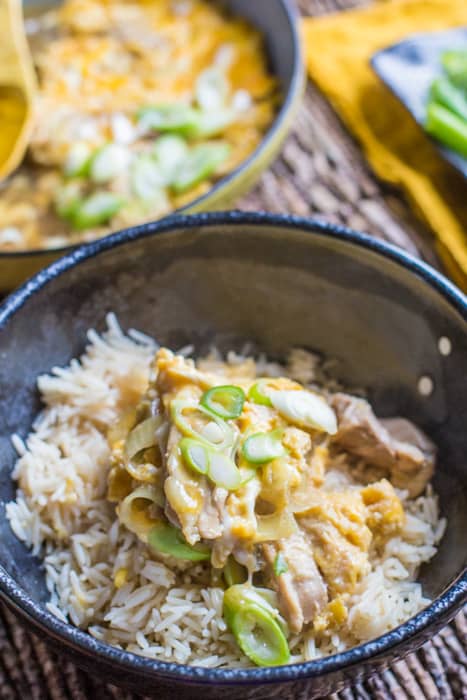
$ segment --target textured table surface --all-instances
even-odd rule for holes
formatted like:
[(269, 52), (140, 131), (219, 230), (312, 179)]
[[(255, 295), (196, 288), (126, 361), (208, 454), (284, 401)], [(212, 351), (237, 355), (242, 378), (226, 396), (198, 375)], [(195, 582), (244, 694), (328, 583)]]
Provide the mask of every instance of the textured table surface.
[[(251, 210), (259, 209), (309, 216), (345, 224), (396, 244), (438, 266), (430, 235), (416, 219), (398, 192), (378, 182), (367, 167), (359, 149), (324, 99), (312, 85), (308, 85), (305, 99), (293, 131), (285, 145), (281, 157), (264, 175), (255, 190), (238, 203), (239, 208)], [(137, 696), (103, 684), (66, 661), (57, 658), (43, 643), (21, 627), (10, 612), (0, 606), (0, 700), (136, 700)], [(450, 700), (467, 699), (467, 619), (461, 615), (417, 652), (394, 664), (390, 669), (360, 685), (333, 696), (333, 700), (405, 700), (409, 699)], [(299, 0), (300, 8), (304, 14), (317, 15), (362, 4), (357, 0)]]

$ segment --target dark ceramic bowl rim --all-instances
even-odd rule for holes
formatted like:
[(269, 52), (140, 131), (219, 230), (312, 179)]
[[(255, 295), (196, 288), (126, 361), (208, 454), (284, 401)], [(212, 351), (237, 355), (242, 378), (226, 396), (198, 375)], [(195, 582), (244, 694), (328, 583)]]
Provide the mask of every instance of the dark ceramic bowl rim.
[[(279, 110), (275, 115), (273, 122), (254, 151), (232, 171), (222, 178), (205, 193), (159, 220), (162, 221), (175, 215), (182, 214), (184, 210), (198, 205), (221, 189), (225, 188), (250, 168), (253, 164), (270, 146), (276, 135), (285, 125), (289, 111), (293, 106), (301, 90), (305, 80), (301, 44), (297, 23), (297, 10), (292, 0), (279, 0), (283, 10), (292, 35), (293, 67), (292, 78)], [(77, 248), (80, 244), (42, 249), (29, 249), (9, 252), (0, 251), (0, 259), (5, 258), (13, 261), (17, 258), (21, 259), (30, 256), (47, 256), (55, 253), (64, 254)], [(114, 234), (110, 233), (102, 237), (107, 238)]]
[[(243, 669), (212, 669), (177, 664), (151, 659), (115, 648), (97, 640), (87, 633), (61, 621), (41, 605), (33, 601), (1, 566), (0, 569), (0, 596), (48, 635), (91, 658), (104, 660), (122, 670), (131, 669), (153, 678), (164, 678), (187, 683), (210, 683), (229, 684), (268, 683), (316, 677), (350, 667), (392, 650), (427, 628), (453, 616), (467, 596), (467, 571), (463, 572), (449, 587), (426, 608), (395, 629), (375, 639), (344, 652), (317, 660), (279, 667)], [(254, 225), (259, 229), (267, 230), (271, 226), (300, 231), (324, 238), (335, 238), (348, 245), (367, 249), (380, 256), (391, 260), (410, 275), (414, 274), (439, 293), (467, 320), (467, 297), (437, 271), (398, 248), (342, 226), (292, 216), (232, 211), (185, 216), (181, 215), (127, 229), (75, 249), (40, 272), (25, 283), (0, 306), (0, 330), (8, 325), (8, 321), (32, 295), (56, 278), (87, 259), (136, 239), (174, 232), (180, 228), (193, 229), (200, 226), (207, 227)]]

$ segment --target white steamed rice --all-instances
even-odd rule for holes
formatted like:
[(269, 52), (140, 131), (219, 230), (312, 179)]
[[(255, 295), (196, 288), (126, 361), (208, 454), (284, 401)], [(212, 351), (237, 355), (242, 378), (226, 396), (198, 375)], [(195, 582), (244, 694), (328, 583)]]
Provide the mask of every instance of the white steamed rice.
[[(124, 335), (112, 313), (107, 317), (108, 329), (101, 337), (92, 329), (88, 334), (89, 344), (80, 360), (73, 360), (67, 368), (54, 368), (50, 375), (41, 376), (37, 382), (45, 405), (25, 443), (17, 435), (12, 439), (19, 456), (13, 475), (20, 485), (16, 500), (7, 505), (7, 516), (15, 535), (44, 560), (47, 586), (50, 593), (49, 610), (62, 620), (68, 620), (108, 643), (153, 658), (208, 667), (242, 667), (251, 665), (239, 650), (222, 617), (223, 589), (209, 586), (204, 565), (175, 572), (152, 558), (146, 546), (117, 522), (114, 506), (105, 499), (109, 452), (105, 434), (127, 400), (145, 387), (149, 364), (158, 345), (150, 338), (134, 330)], [(419, 565), (433, 557), (447, 523), (439, 517), (437, 499), (429, 486), (425, 495), (411, 502), (401, 493), (408, 516), (403, 532), (388, 541), (382, 559), (372, 561), (372, 570), (352, 597), (346, 631), (319, 639), (310, 630), (291, 639), (292, 662), (309, 660), (336, 652), (382, 634), (406, 620), (428, 603), (415, 579)], [(299, 381), (312, 381), (315, 359), (308, 353), (295, 350), (286, 371)], [(337, 464), (328, 472), (326, 488), (348, 482), (350, 478), (343, 464)], [(286, 370), (260, 358), (261, 373), (280, 374)], [(228, 360), (235, 363), (239, 357), (231, 353)]]

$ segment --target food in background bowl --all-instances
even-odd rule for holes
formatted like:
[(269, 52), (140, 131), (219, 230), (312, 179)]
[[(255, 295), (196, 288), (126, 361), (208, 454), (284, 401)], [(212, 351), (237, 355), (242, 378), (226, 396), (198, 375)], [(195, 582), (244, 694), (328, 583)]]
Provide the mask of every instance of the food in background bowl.
[(435, 79), (431, 85), (427, 107), (425, 126), (426, 130), (443, 144), (451, 148), (462, 156), (467, 157), (467, 48), (462, 49), (443, 51), (440, 57), (444, 75)]
[(377, 419), (369, 403), (328, 381), (317, 357), (303, 349), (292, 350), (286, 364), (230, 353), (224, 358), (215, 351), (197, 362), (158, 346), (150, 338), (132, 330), (125, 336), (112, 315), (105, 335), (88, 332), (89, 344), (83, 357), (37, 381), (45, 406), (26, 442), (14, 438), (20, 456), (13, 474), (21, 487), (16, 500), (6, 507), (13, 531), (44, 559), (52, 613), (88, 630), (96, 638), (149, 657), (208, 667), (270, 666), (309, 660), (340, 651), (389, 631), (428, 604), (416, 579), (419, 565), (433, 557), (445, 527), (429, 484), (435, 465), (435, 445), (418, 429), (404, 418)]
[(136, 0), (66, 0), (63, 6), (29, 21), (30, 40), (39, 78), (36, 124), (25, 165), (4, 184), (0, 192), (0, 251), (61, 247), (90, 240), (126, 226), (162, 216), (205, 194), (218, 179), (229, 173), (253, 153), (274, 118), (278, 95), (278, 83), (268, 70), (266, 54), (261, 35), (244, 20), (224, 14), (216, 4), (200, 0), (159, 0), (155, 3)]

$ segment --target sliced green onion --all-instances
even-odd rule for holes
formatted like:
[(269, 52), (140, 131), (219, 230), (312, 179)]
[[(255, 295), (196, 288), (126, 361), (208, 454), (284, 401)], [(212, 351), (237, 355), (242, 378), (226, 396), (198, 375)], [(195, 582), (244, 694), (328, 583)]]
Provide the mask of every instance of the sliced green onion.
[(244, 584), (248, 577), (246, 568), (239, 563), (232, 555), (230, 555), (223, 569), (223, 575), (226, 582), (229, 587), (238, 584)]
[(229, 89), (229, 85), (224, 73), (218, 67), (210, 67), (201, 72), (196, 81), (195, 90), (196, 101), (203, 111), (208, 112), (215, 112), (222, 108), (227, 99)]
[[(171, 402), (171, 418), (173, 422), (184, 436), (198, 440), (217, 450), (225, 450), (232, 446), (234, 439), (234, 432), (230, 426), (226, 422), (210, 412), (200, 405), (181, 400), (175, 400)], [(195, 421), (203, 423), (199, 428), (195, 426)], [(190, 421), (189, 414), (192, 414)]]
[(137, 454), (143, 450), (153, 446), (156, 444), (155, 432), (161, 423), (162, 418), (159, 416), (152, 416), (139, 423), (136, 427), (133, 428), (126, 439), (125, 448), (125, 452), (127, 459), (131, 459)]
[[(230, 588), (224, 595), (224, 607), (227, 611), (226, 621), (229, 623), (229, 612), (240, 607), (245, 602), (260, 606), (273, 616), (286, 631), (287, 627), (278, 610), (278, 597), (276, 592), (268, 588), (252, 586), (249, 582), (242, 584), (236, 584)], [(225, 606), (226, 601), (228, 606)]]
[(287, 664), (290, 659), (290, 653), (286, 637), (277, 621), (262, 608), (248, 603), (233, 619), (232, 631), (241, 650), (258, 666), (275, 666)]
[(428, 105), (425, 127), (426, 131), (441, 142), (461, 155), (467, 158), (467, 122), (441, 105), (434, 103)]
[(237, 113), (232, 109), (225, 108), (210, 112), (204, 112), (200, 113), (196, 127), (191, 131), (190, 136), (200, 139), (215, 136), (226, 130), (237, 118)]
[(217, 416), (226, 420), (238, 418), (242, 412), (244, 403), (246, 399), (244, 392), (240, 387), (229, 385), (217, 386), (210, 389), (203, 394), (200, 400), (200, 404)]
[(430, 90), (430, 100), (439, 103), (466, 121), (467, 121), (467, 96), (464, 91), (457, 87), (446, 78), (437, 78), (432, 84)]
[(240, 471), (234, 462), (228, 456), (218, 452), (212, 451), (210, 457), (210, 461), (208, 474), (210, 479), (218, 486), (232, 491), (238, 489), (242, 483), (242, 477)]
[(196, 472), (203, 475), (207, 473), (210, 465), (210, 451), (207, 446), (198, 440), (185, 437), (180, 441), (179, 446), (185, 463)]
[(207, 545), (199, 544), (192, 546), (186, 542), (181, 531), (168, 523), (160, 522), (150, 530), (148, 537), (148, 544), (155, 551), (163, 554), (172, 556), (178, 559), (197, 562), (198, 561), (204, 561), (210, 559), (210, 550)]
[(199, 117), (199, 111), (187, 105), (181, 104), (161, 104), (163, 105), (150, 106), (140, 109), (137, 115), (139, 126), (145, 129), (150, 129), (162, 132), (171, 132), (183, 134), (188, 134), (197, 128)]
[(281, 442), (282, 431), (276, 430), (265, 433), (257, 433), (247, 438), (243, 445), (242, 451), (245, 458), (250, 462), (256, 464), (262, 464), (285, 455), (286, 451)]
[(284, 418), (300, 426), (314, 429), (326, 432), (332, 435), (337, 432), (337, 421), (335, 413), (323, 397), (305, 390), (287, 390), (285, 391), (273, 391), (271, 394), (271, 400), (272, 404)]
[(213, 421), (209, 421), (202, 430), (201, 433), (205, 439), (214, 444), (217, 444), (223, 440), (223, 436), (224, 434), (221, 426)]
[(266, 379), (260, 379), (254, 384), (250, 388), (248, 394), (248, 399), (256, 404), (268, 406), (272, 406), (270, 395), (271, 388), (268, 388), (268, 384), (270, 380)]
[(467, 89), (467, 49), (454, 49), (443, 52), (441, 60), (444, 69), (453, 83), (464, 89)]
[(233, 461), (226, 455), (218, 452), (204, 442), (190, 438), (184, 438), (180, 441), (179, 446), (185, 463), (196, 472), (203, 475), (207, 475), (212, 482), (217, 486), (230, 490), (236, 490), (242, 483), (242, 476), (238, 468)]
[(107, 223), (120, 209), (123, 205), (123, 200), (115, 194), (110, 192), (95, 192), (79, 204), (71, 216), (71, 221), (74, 228), (79, 230)]
[(165, 186), (165, 180), (155, 159), (148, 155), (143, 154), (136, 158), (131, 167), (131, 187), (134, 194), (139, 198), (146, 201), (159, 197)]
[(242, 651), (256, 664), (260, 666), (269, 666), (285, 664), (290, 660), (290, 654), (285, 634), (278, 621), (278, 611), (273, 609), (252, 587), (245, 585), (236, 585), (229, 588), (224, 595), (224, 617)]
[(157, 139), (152, 149), (152, 153), (157, 163), (161, 177), (166, 185), (171, 184), (176, 177), (188, 154), (188, 146), (185, 140), (179, 136), (168, 134)]
[(282, 552), (278, 552), (275, 558), (273, 566), (274, 575), (279, 576), (288, 571), (288, 565), (286, 561)]
[(271, 599), (264, 595), (264, 591), (268, 591), (270, 589), (257, 588), (248, 583), (242, 584), (234, 584), (225, 591), (223, 603), (224, 615), (226, 622), (230, 626), (234, 615), (240, 610), (245, 603), (257, 605), (264, 608), (267, 612), (273, 616), (279, 616), (279, 612), (275, 607), (275, 603), (277, 599), (275, 592), (270, 590)]
[(97, 184), (104, 184), (116, 178), (125, 172), (129, 164), (131, 156), (127, 148), (119, 144), (113, 143), (109, 143), (98, 150), (93, 157), (89, 166), (89, 173), (91, 180)]
[(92, 154), (92, 149), (86, 142), (76, 142), (71, 147), (67, 155), (64, 167), (64, 174), (68, 177), (74, 177), (87, 176), (89, 172), (89, 168)]
[(218, 143), (210, 143), (200, 144), (192, 149), (185, 161), (183, 168), (174, 181), (172, 185), (175, 192), (180, 194), (192, 188), (212, 175), (220, 164), (229, 156), (230, 150), (230, 145), (220, 142)]
[(62, 218), (67, 219), (72, 219), (75, 213), (82, 204), (83, 203), (82, 192), (82, 187), (80, 183), (76, 182), (70, 182), (57, 189), (55, 193), (54, 201), (56, 213)]
[(279, 614), (278, 607), (278, 598), (277, 593), (273, 590), (267, 588), (261, 587), (256, 587), (252, 590), (254, 590), (255, 594), (261, 598), (263, 607), (265, 604), (269, 607), (280, 622), (281, 626), (283, 624), (283, 620)]

